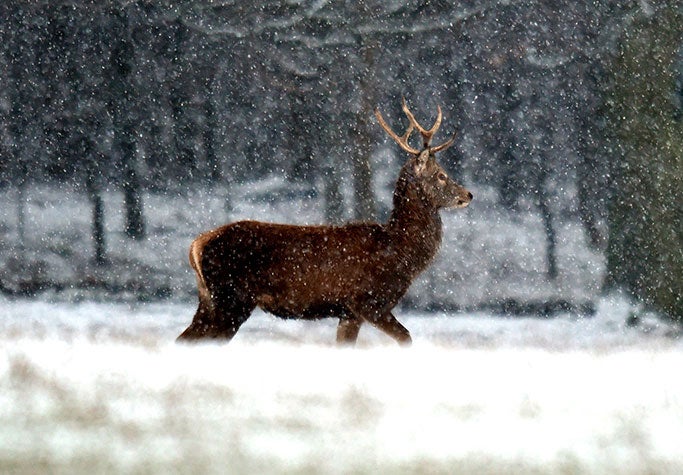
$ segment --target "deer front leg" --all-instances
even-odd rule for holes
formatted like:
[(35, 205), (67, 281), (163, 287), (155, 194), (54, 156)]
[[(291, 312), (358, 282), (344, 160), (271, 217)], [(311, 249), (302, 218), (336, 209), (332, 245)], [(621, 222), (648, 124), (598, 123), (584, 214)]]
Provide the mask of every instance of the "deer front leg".
[(394, 339), (402, 346), (408, 346), (412, 343), (412, 339), (408, 330), (395, 318), (391, 312), (386, 312), (386, 313), (376, 318), (368, 318), (367, 321)]
[(361, 319), (350, 317), (344, 317), (339, 319), (339, 323), (337, 329), (336, 341), (338, 345), (349, 346), (353, 346), (357, 339), (362, 322)]

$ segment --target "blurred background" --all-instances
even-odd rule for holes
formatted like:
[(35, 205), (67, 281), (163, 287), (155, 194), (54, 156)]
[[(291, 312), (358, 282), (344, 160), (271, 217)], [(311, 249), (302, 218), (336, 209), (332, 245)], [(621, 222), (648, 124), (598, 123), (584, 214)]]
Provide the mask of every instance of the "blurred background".
[(363, 1), (110, 1), (20, 0), (0, 5), (0, 293), (8, 296), (63, 300), (190, 301), (196, 291), (185, 253), (197, 233), (235, 219), (337, 224), (351, 220), (385, 220), (390, 210), (393, 185), (405, 156), (376, 123), (372, 111), (377, 106), (396, 131), (407, 124), (399, 105), (404, 95), (420, 123), (432, 124), (438, 103), (445, 113), (440, 139), (457, 130), (457, 143), (438, 159), (476, 198), (467, 210), (444, 213), (444, 244), (434, 264), (414, 285), (402, 305), (423, 310), (490, 310), (504, 314), (547, 315), (563, 312), (591, 315), (600, 294), (619, 287), (672, 320), (683, 319), (683, 10), (679, 1)]

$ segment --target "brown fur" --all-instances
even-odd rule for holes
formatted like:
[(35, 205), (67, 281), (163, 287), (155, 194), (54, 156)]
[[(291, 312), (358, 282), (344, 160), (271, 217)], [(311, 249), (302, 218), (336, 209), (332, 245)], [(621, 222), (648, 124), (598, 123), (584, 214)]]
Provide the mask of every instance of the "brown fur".
[(199, 307), (191, 325), (180, 335), (179, 339), (219, 338), (230, 340), (256, 306), (279, 317), (313, 319), (325, 317), (340, 318), (336, 341), (343, 343), (354, 343), (362, 322), (369, 322), (401, 343), (410, 343), (410, 334), (390, 312), (407, 290), (414, 278), (429, 265), (439, 247), (443, 233), (438, 208), (467, 205), (472, 198), (469, 192), (446, 177), (440, 166), (430, 157), (422, 167), (417, 164), (418, 158), (411, 158), (402, 169), (394, 196), (394, 209), (387, 224), (361, 223), (339, 226), (298, 226), (246, 221), (232, 223), (200, 235), (191, 245), (190, 262), (197, 275), (199, 294)]
[(430, 148), (429, 143), (441, 120), (441, 111), (434, 127), (429, 131), (420, 128), (404, 104), (404, 111), (426, 140), (421, 153), (406, 144), (411, 128), (402, 139), (388, 128), (377, 112), (381, 125), (411, 156), (400, 172), (393, 198), (394, 208), (387, 223), (357, 223), (340, 226), (299, 226), (248, 221), (232, 223), (200, 235), (190, 246), (190, 263), (197, 275), (199, 306), (191, 324), (177, 339), (194, 340), (208, 338), (230, 340), (256, 307), (283, 318), (316, 319), (326, 317), (338, 317), (337, 343), (354, 344), (362, 322), (368, 322), (404, 345), (412, 342), (408, 330), (399, 323), (391, 312), (417, 275), (429, 265), (438, 250), (443, 235), (439, 209), (467, 206), (472, 198), (471, 193), (451, 180), (435, 161), (434, 152), (442, 150), (453, 142)]

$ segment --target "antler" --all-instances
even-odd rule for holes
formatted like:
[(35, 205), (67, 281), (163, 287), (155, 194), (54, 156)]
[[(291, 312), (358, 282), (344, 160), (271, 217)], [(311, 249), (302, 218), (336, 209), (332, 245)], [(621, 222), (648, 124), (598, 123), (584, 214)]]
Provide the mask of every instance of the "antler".
[(410, 135), (414, 129), (414, 125), (411, 121), (411, 123), (406, 131), (403, 136), (398, 136), (388, 125), (384, 120), (377, 107), (374, 111), (380, 125), (388, 134), (393, 140), (397, 142), (402, 149), (411, 154), (415, 155), (419, 155), (420, 151), (410, 146), (407, 141)]
[(457, 132), (453, 134), (453, 135), (449, 140), (439, 145), (434, 147), (430, 147), (430, 152), (431, 154), (435, 154), (448, 148), (454, 143), (457, 135)]
[(423, 138), (423, 150), (428, 148), (431, 155), (444, 150), (454, 143), (456, 136), (455, 134), (447, 141), (437, 146), (430, 147), (433, 136), (438, 130), (441, 124), (442, 118), (442, 112), (440, 106), (437, 105), (437, 117), (432, 127), (428, 130), (422, 127), (416, 120), (414, 116), (408, 107), (404, 97), (402, 100), (402, 108), (409, 120), (410, 124), (404, 135), (399, 137), (387, 124), (384, 120), (381, 114), (376, 107), (375, 114), (381, 126), (389, 135), (393, 139), (400, 145), (402, 149), (414, 155), (419, 155), (420, 151), (410, 146), (407, 142), (411, 133), (415, 128), (419, 131)]
[(411, 124), (419, 131), (423, 138), (424, 148), (429, 147), (433, 134), (439, 129), (442, 119), (442, 112), (440, 106), (437, 105), (437, 118), (434, 124), (431, 129), (427, 130), (422, 127), (416, 120), (414, 116), (409, 109), (406, 102), (405, 97), (402, 97), (402, 108), (404, 112), (408, 118)]

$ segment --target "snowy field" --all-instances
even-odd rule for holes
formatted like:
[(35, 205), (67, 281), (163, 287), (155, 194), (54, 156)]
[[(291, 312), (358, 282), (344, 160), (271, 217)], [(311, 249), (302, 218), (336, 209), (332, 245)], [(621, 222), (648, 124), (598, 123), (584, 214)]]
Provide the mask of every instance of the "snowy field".
[(189, 322), (194, 309), (186, 304), (74, 304), (0, 300), (0, 473), (617, 473), (683, 473), (683, 345), (675, 330), (653, 320), (626, 327), (629, 305), (618, 297), (602, 299), (593, 318), (509, 319), (484, 315), (397, 314), (416, 339), (412, 348), (402, 350), (372, 328), (363, 327), (357, 349), (339, 349), (334, 346), (334, 322), (283, 321), (256, 312), (231, 344), (178, 345), (172, 340)]

